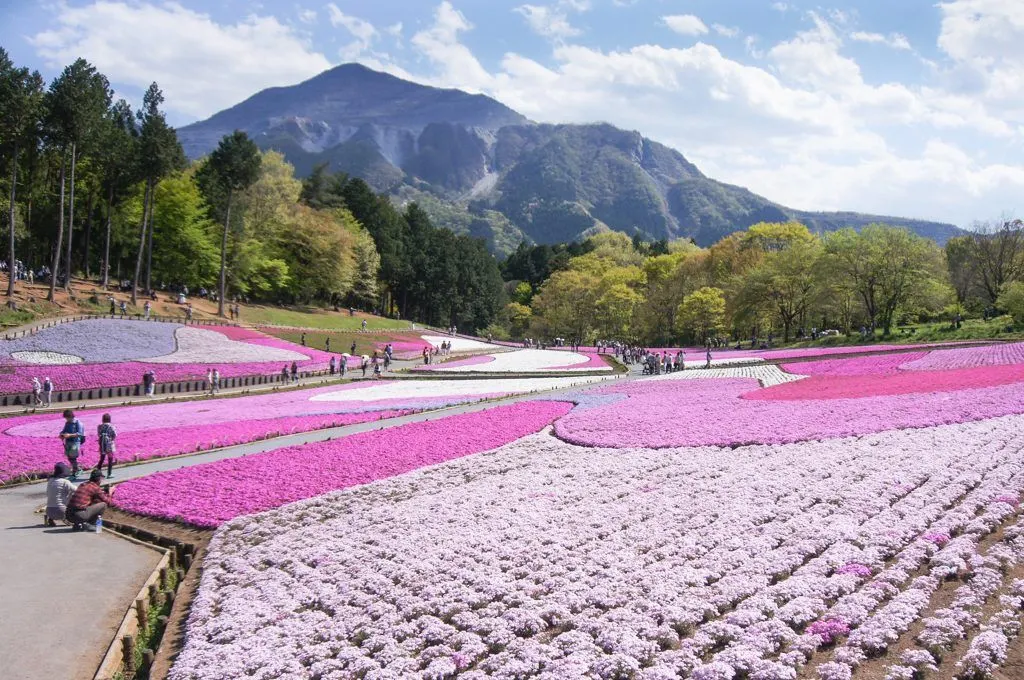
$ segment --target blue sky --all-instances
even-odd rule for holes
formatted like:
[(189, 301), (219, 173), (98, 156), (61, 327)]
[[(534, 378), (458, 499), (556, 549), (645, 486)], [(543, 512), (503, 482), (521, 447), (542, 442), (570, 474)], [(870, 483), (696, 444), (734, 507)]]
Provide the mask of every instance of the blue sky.
[(265, 87), (295, 83), (342, 62), (357, 61), (422, 83), (487, 93), (539, 122), (609, 121), (675, 147), (712, 177), (747, 187), (783, 204), (803, 209), (852, 210), (936, 219), (963, 225), (1021, 213), (1024, 188), (1024, 3), (1020, 0), (853, 0), (822, 4), (768, 0), (428, 0), (243, 1), (68, 0), (64, 2), (8, 0), (0, 11), (0, 43), (20, 62), (52, 76), (78, 55), (90, 60), (108, 75), (117, 93), (135, 103), (153, 79), (165, 90), (169, 119), (178, 126), (205, 117)]

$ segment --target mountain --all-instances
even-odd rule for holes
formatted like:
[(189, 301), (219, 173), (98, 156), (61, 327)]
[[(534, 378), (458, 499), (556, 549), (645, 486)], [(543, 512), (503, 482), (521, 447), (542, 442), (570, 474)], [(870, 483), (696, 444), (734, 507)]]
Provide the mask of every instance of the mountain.
[(799, 220), (818, 232), (882, 222), (905, 227), (941, 243), (962, 232), (953, 225), (920, 220), (849, 213), (818, 213), (790, 209), (744, 189), (708, 178), (679, 152), (642, 136), (607, 124), (569, 125), (537, 124), (489, 97), (416, 84), (354, 64), (344, 64), (297, 85), (264, 90), (235, 106), (177, 131), (186, 152), (193, 159), (211, 152), (224, 135), (241, 128), (262, 148), (280, 150), (303, 177), (319, 163), (328, 163), (331, 169), (361, 177), (400, 204), (416, 200), (438, 224), (486, 239), (494, 252), (507, 253), (524, 238), (541, 244), (569, 241), (605, 228), (662, 239), (690, 237), (703, 246), (760, 221)]

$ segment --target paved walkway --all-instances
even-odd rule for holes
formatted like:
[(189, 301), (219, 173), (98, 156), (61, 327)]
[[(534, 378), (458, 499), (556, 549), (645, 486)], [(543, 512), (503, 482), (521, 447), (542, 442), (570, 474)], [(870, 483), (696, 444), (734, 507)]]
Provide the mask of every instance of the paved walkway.
[(0, 663), (4, 680), (38, 680), (42, 678), (85, 680), (93, 676), (126, 611), (132, 604), (139, 589), (159, 561), (159, 553), (108, 534), (74, 533), (67, 527), (43, 529), (41, 514), (33, 514), (33, 509), (45, 503), (45, 484), (35, 484), (5, 491), (0, 496)]
[[(43, 529), (42, 516), (33, 512), (45, 502), (45, 481), (0, 490), (0, 618), (0, 656), (3, 680), (33, 680), (47, 678), (79, 680), (92, 677), (124, 614), (158, 560), (158, 553), (107, 534), (72, 533), (69, 528)], [(115, 483), (151, 474), (306, 443), (468, 413), (526, 400), (550, 398), (580, 388), (572, 387), (535, 394), (519, 395), (493, 401), (473, 403), (401, 417), (303, 433), (213, 451), (115, 468)]]

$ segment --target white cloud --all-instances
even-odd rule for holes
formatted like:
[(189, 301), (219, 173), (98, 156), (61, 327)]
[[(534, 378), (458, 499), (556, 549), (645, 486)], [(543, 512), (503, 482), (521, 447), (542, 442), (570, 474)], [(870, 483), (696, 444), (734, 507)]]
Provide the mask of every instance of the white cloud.
[(492, 77), (483, 67), (470, 50), (459, 42), (459, 34), (473, 28), (472, 23), (447, 0), (443, 0), (434, 12), (434, 23), (429, 27), (416, 33), (412, 39), (412, 43), (439, 71), (438, 76), (447, 86), (461, 88), (477, 92), (492, 84)]
[(302, 23), (309, 24), (315, 23), (318, 17), (317, 11), (313, 9), (303, 9), (299, 8), (298, 15), (299, 19)]
[(566, 12), (557, 7), (552, 6), (534, 5), (527, 4), (518, 7), (514, 10), (525, 18), (532, 31), (543, 37), (558, 40), (580, 35), (581, 31), (573, 26), (569, 22)]
[(870, 32), (856, 31), (849, 34), (850, 39), (856, 42), (870, 43), (875, 44), (883, 44), (897, 50), (910, 51), (912, 47), (907, 37), (899, 33), (893, 33), (886, 35)]
[(720, 36), (731, 38), (737, 37), (740, 33), (740, 28), (727, 26), (716, 23), (712, 25), (712, 29)]
[(771, 8), (776, 11), (784, 13), (791, 9), (790, 5), (785, 2), (772, 2)]
[(28, 39), (49, 66), (60, 68), (79, 57), (89, 60), (117, 85), (144, 89), (155, 80), (165, 92), (168, 110), (184, 117), (204, 117), (237, 103), (266, 87), (296, 83), (330, 68), (331, 62), (296, 31), (272, 17), (251, 15), (230, 24), (218, 24), (208, 15), (171, 3), (161, 5), (111, 0), (80, 6), (59, 5), (53, 28), (38, 33)]
[(664, 22), (671, 30), (682, 35), (693, 36), (703, 35), (708, 33), (708, 28), (700, 18), (694, 15), (669, 15), (662, 18)]
[(390, 25), (385, 28), (385, 33), (396, 38), (400, 38), (402, 36), (404, 27), (402, 22), (397, 22), (394, 24)]
[(326, 6), (331, 24), (336, 27), (343, 27), (355, 40), (340, 50), (340, 56), (347, 61), (355, 60), (369, 50), (372, 44), (378, 37), (378, 32), (372, 24), (360, 18), (346, 14), (340, 10), (336, 4), (330, 3)]

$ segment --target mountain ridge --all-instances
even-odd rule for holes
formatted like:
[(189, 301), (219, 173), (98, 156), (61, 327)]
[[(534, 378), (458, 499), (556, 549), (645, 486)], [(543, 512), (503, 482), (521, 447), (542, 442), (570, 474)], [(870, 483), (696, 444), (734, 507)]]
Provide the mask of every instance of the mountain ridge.
[(820, 212), (791, 209), (743, 188), (708, 178), (678, 150), (607, 123), (571, 124), (535, 123), (501, 103), (484, 95), (420, 85), (355, 64), (343, 64), (293, 86), (266, 88), (234, 106), (177, 130), (187, 154), (194, 159), (212, 151), (223, 135), (241, 128), (262, 148), (279, 150), (295, 166), (297, 175), (306, 176), (320, 163), (366, 180), (376, 190), (390, 195), (399, 203), (415, 200), (433, 207), (427, 211), (440, 225), (487, 239), (492, 250), (504, 254), (516, 246), (518, 237), (541, 243), (571, 241), (602, 227), (655, 239), (689, 237), (703, 247), (759, 221), (799, 220), (815, 231), (829, 231), (845, 226), (860, 228), (878, 220), (909, 228), (940, 243), (963, 232), (953, 225), (925, 220), (844, 212)]

